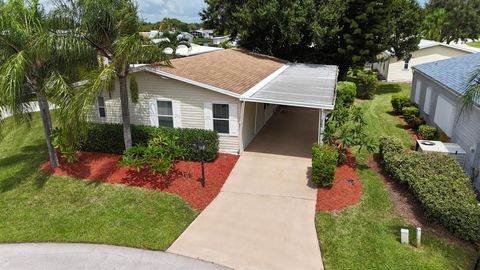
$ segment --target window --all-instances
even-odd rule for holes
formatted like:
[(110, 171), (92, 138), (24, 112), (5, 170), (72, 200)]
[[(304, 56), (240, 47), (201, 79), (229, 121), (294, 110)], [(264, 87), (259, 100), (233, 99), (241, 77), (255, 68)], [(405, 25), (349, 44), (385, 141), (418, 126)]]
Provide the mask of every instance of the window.
[(424, 112), (428, 115), (430, 114), (430, 110), (431, 100), (432, 91), (431, 87), (427, 87), (426, 92), (424, 103), (424, 109), (423, 107)]
[(105, 101), (103, 97), (101, 96), (99, 96), (97, 101), (98, 103), (99, 116), (102, 118), (105, 118), (106, 116), (106, 112)]
[(164, 101), (158, 100), (157, 102), (158, 122), (159, 126), (172, 127), (173, 129), (174, 125), (173, 116), (173, 111), (172, 102), (170, 101)]
[(416, 84), (414, 98), (415, 103), (419, 104), (422, 85), (422, 82), (419, 78), (416, 82)]
[(227, 104), (212, 104), (213, 120), (213, 129), (219, 133), (224, 134), (228, 134), (230, 133), (229, 112), (229, 105)]

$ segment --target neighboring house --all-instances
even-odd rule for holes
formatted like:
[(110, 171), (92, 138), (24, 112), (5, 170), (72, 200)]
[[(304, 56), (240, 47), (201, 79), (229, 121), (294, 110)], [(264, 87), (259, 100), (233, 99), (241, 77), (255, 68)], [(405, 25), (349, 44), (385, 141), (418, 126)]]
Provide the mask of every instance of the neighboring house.
[(416, 65), (433, 62), (459, 56), (468, 55), (475, 53), (480, 52), (480, 49), (463, 44), (449, 44), (428, 40), (424, 40), (422, 39), (419, 45), (419, 49), (412, 53), (412, 57), (408, 62), (391, 56), (388, 52), (383, 53), (380, 57), (383, 60), (373, 64), (373, 69), (378, 71), (379, 74), (388, 81), (393, 82), (410, 82), (412, 79), (412, 72), (411, 67)]
[(212, 43), (217, 45), (222, 43), (225, 42), (229, 41), (230, 37), (231, 36), (221, 36), (217, 37), (213, 37), (212, 39)]
[(425, 118), (428, 124), (435, 126), (442, 130), (447, 136), (451, 138), (451, 142), (457, 143), (466, 151), (467, 155), (465, 170), (469, 175), (474, 177), (476, 187), (480, 192), (480, 178), (478, 177), (480, 165), (480, 100), (476, 102), (472, 109), (462, 111), (463, 106), (462, 97), (469, 83), (473, 71), (480, 68), (480, 53), (463, 56), (421, 65), (413, 67), (413, 81), (411, 95), (412, 101), (419, 105), (421, 116)]
[(192, 43), (193, 41), (194, 36), (191, 34), (187, 32), (181, 32), (178, 37), (178, 38), (182, 38), (188, 40), (188, 42)]
[[(158, 65), (144, 65), (137, 68), (129, 75), (135, 77), (139, 87), (139, 100), (137, 104), (130, 103), (130, 112), (132, 124), (173, 127), (178, 128), (197, 128), (218, 131), (220, 138), (220, 152), (240, 154), (270, 118), (273, 114), (276, 105), (285, 105), (318, 109), (319, 117), (318, 140), (321, 141), (326, 114), (334, 108), (337, 71), (337, 66), (301, 64), (291, 64), (282, 60), (237, 49), (228, 49), (205, 54), (171, 60), (173, 67)], [(121, 123), (121, 111), (119, 91), (114, 91), (110, 97), (107, 91), (98, 98), (97, 111), (92, 121), (107, 123)]]
[(197, 29), (199, 30), (195, 30), (191, 32), (190, 32), (194, 37), (199, 38), (208, 38), (213, 37), (214, 31), (209, 29)]
[[(190, 45), (191, 47), (189, 48), (183, 45), (182, 45), (178, 47), (176, 52), (176, 56), (184, 57), (197, 55), (207, 53), (223, 50), (225, 50), (223, 48), (215, 47), (202, 46), (197, 44), (191, 43)], [(172, 54), (173, 50), (171, 48), (167, 48), (163, 51), (167, 54)]]

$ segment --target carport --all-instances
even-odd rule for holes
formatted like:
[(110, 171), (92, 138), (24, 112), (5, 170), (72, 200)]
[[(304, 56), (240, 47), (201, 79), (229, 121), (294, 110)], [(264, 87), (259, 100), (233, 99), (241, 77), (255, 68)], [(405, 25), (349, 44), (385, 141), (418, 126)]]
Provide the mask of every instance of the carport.
[[(311, 109), (318, 110), (317, 127), (316, 141), (320, 144), (323, 140), (323, 136), (327, 114), (334, 108), (336, 95), (336, 87), (338, 71), (338, 67), (330, 65), (302, 64), (288, 64), (271, 75), (246, 93), (242, 95), (241, 102), (242, 100), (240, 128), (243, 132), (248, 125), (252, 125), (251, 121), (245, 117), (246, 111), (248, 114), (248, 103), (267, 104), (296, 107), (295, 113), (298, 119), (284, 117), (285, 121), (302, 121), (302, 111), (300, 108), (308, 108), (310, 111), (303, 109), (304, 116), (312, 118)], [(303, 128), (297, 124), (293, 123), (288, 126), (277, 127), (277, 132), (283, 132), (278, 129), (285, 128)], [(240, 141), (244, 144), (241, 148), (242, 150), (251, 142), (243, 137)], [(256, 105), (254, 119), (257, 119), (258, 110)], [(257, 135), (256, 127), (253, 135)], [(306, 121), (305, 124), (311, 124), (311, 122)], [(270, 132), (274, 132), (272, 127)], [(256, 121), (253, 125), (257, 126)]]

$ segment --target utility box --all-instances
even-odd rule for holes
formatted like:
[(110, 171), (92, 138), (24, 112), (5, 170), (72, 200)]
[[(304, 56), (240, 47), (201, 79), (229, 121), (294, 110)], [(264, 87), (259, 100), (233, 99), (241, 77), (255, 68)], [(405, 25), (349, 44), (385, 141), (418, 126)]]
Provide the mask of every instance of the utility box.
[(417, 140), (416, 149), (417, 151), (426, 152), (434, 152), (446, 154), (455, 158), (462, 167), (465, 168), (466, 156), (466, 151), (462, 147), (457, 144), (453, 143), (444, 143), (440, 141)]
[(407, 229), (402, 229), (400, 230), (401, 238), (401, 243), (404, 244), (408, 245), (409, 243), (409, 230)]

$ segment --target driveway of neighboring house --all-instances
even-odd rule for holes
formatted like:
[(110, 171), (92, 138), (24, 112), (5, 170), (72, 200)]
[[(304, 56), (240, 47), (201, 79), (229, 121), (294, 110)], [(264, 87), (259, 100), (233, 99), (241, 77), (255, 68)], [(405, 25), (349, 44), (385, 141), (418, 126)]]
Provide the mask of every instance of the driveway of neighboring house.
[(318, 110), (288, 108), (286, 112), (276, 114), (256, 137), (239, 160), (219, 195), (199, 216), (167, 251), (216, 263), (237, 269), (324, 269), (314, 224), (316, 197), (316, 190), (309, 185), (310, 152), (311, 146), (317, 140)]
[(164, 252), (146, 250), (105, 245), (86, 244), (34, 243), (26, 243), (24, 244), (4, 244), (0, 245), (0, 269), (19, 270), (58, 270), (62, 269), (74, 270), (79, 269), (114, 270), (146, 270), (163, 269), (176, 270), (187, 269), (210, 270), (227, 270), (227, 268), (210, 263)]

